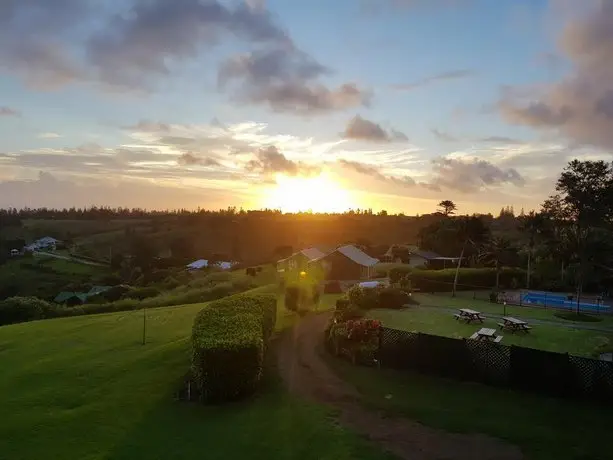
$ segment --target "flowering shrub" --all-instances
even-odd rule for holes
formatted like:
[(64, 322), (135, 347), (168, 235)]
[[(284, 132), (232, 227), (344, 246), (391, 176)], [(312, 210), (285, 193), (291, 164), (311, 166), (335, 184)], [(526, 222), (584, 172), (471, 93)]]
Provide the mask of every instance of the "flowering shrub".
[(331, 332), (336, 338), (349, 340), (353, 342), (365, 342), (370, 340), (375, 337), (381, 327), (381, 321), (370, 319), (356, 319), (336, 324), (331, 330)]

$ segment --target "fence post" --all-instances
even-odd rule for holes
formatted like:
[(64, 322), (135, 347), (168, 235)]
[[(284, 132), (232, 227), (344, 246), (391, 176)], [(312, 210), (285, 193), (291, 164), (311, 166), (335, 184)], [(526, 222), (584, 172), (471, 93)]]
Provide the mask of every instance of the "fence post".
[(378, 335), (377, 356), (376, 357), (377, 365), (380, 369), (381, 363), (381, 353), (383, 337), (383, 327), (380, 327), (378, 333)]

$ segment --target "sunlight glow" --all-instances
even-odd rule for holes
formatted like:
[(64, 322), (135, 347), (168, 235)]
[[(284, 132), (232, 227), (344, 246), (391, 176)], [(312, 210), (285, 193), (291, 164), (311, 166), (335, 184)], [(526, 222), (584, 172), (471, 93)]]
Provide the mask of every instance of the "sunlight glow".
[(279, 209), (284, 212), (293, 212), (310, 211), (323, 213), (328, 212), (342, 212), (355, 207), (350, 192), (344, 189), (326, 174), (322, 174), (315, 177), (289, 177), (282, 175), (276, 176), (276, 185), (265, 192), (263, 202), (263, 206), (270, 209)]

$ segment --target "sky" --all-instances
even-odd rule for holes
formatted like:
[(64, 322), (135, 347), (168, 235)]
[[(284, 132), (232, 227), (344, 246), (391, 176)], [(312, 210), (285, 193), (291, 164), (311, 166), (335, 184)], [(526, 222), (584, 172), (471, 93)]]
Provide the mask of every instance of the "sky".
[(339, 211), (354, 207), (410, 214), (433, 212), (440, 200), (453, 199), (462, 213), (496, 212), (505, 205), (534, 210), (554, 191), (556, 178), (572, 158), (610, 161), (613, 144), (613, 1), (607, 0), (309, 0), (2, 0), (0, 10), (0, 207), (60, 207), (101, 205), (150, 208), (226, 208)]

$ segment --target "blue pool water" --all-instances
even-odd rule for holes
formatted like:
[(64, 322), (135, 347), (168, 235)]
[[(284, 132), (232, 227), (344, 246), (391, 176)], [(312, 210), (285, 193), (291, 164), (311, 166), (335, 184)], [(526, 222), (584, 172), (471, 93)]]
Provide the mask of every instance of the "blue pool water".
[[(531, 305), (529, 304), (544, 305), (559, 308), (576, 309), (576, 300), (568, 300), (566, 295), (554, 293), (532, 292), (528, 292), (522, 295), (522, 305)], [(580, 302), (580, 310), (586, 311), (601, 312), (610, 311), (610, 307), (607, 305), (599, 305), (595, 303), (588, 303)]]

